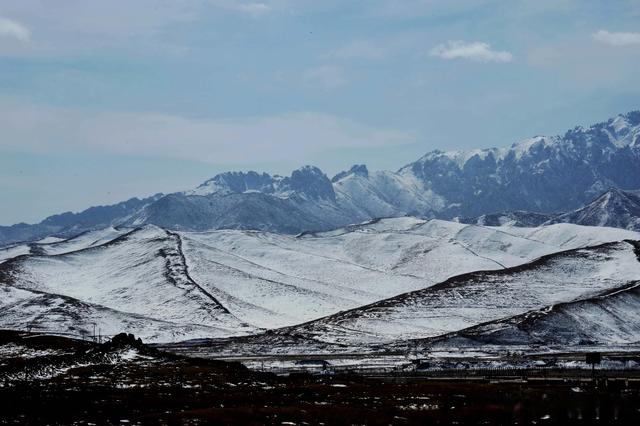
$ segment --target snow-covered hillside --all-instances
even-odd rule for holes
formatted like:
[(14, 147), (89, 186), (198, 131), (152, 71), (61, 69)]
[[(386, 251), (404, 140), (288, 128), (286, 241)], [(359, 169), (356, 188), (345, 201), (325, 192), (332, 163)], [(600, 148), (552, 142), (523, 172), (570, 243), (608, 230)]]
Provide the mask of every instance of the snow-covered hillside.
[[(177, 237), (159, 228), (148, 226), (126, 233), (100, 245), (62, 254), (24, 256), (5, 261), (0, 267), (0, 282), (11, 290), (1, 301), (4, 310), (14, 307), (15, 303), (27, 303), (31, 312), (41, 310), (34, 318), (35, 324), (28, 322), (23, 324), (23, 328), (55, 323), (59, 318), (75, 314), (75, 329), (93, 330), (92, 324), (98, 319), (97, 326), (105, 330), (114, 330), (113, 319), (120, 316), (119, 322), (128, 323), (130, 317), (146, 318), (149, 324), (166, 323), (165, 328), (174, 323), (179, 329), (191, 328), (198, 331), (216, 329), (220, 335), (241, 334), (255, 330), (232, 315), (209, 294), (192, 281), (186, 271), (180, 251)], [(104, 236), (105, 232), (99, 231), (81, 236), (80, 240), (87, 241)], [(39, 305), (43, 294), (55, 297), (53, 301)], [(2, 315), (2, 322), (15, 324), (15, 320), (8, 315)], [(153, 336), (159, 333), (151, 327), (143, 336)], [(107, 314), (101, 316), (96, 313), (97, 306)], [(61, 308), (59, 304), (76, 306), (72, 309)], [(79, 304), (92, 305), (85, 308)]]
[(240, 231), (217, 231), (206, 233), (181, 233), (184, 252), (191, 276), (237, 316), (250, 324), (273, 328), (304, 322), (411, 291), (428, 287), (455, 275), (478, 270), (493, 270), (522, 264), (544, 255), (562, 250), (639, 236), (635, 233), (614, 229), (602, 229), (596, 233), (593, 229), (566, 225), (554, 226), (547, 232), (555, 238), (551, 244), (544, 243), (545, 235), (537, 235), (541, 230), (529, 230), (521, 235), (512, 235), (509, 230), (471, 226), (436, 220), (426, 221), (413, 218), (396, 218), (383, 220), (324, 233), (306, 234), (295, 237), (267, 233)]
[(36, 255), (54, 255), (67, 253), (103, 244), (112, 240), (130, 231), (129, 229), (108, 227), (90, 232), (86, 231), (70, 239), (60, 239), (50, 238), (33, 243), (26, 243), (0, 248), (0, 264), (8, 259), (21, 255), (33, 254)]
[(624, 345), (640, 343), (640, 319), (638, 313), (640, 302), (640, 281), (633, 281), (618, 287), (604, 291), (600, 294), (527, 312), (521, 315), (494, 321), (465, 329), (436, 339), (411, 342), (412, 347), (434, 347), (504, 346), (514, 345), (521, 346), (543, 345), (550, 346), (603, 345)]
[[(228, 230), (205, 232), (174, 232), (151, 226), (130, 230), (108, 228), (83, 234), (75, 239), (28, 247), (30, 253), (22, 253), (18, 246), (6, 251), (3, 256), (19, 255), (0, 263), (0, 309), (7, 313), (0, 318), (0, 327), (79, 333), (92, 330), (94, 322), (106, 334), (129, 330), (153, 341), (252, 334), (267, 329), (297, 325), (374, 303), (429, 288), (452, 277), (469, 272), (499, 270), (525, 264), (539, 257), (561, 251), (628, 239), (640, 239), (640, 234), (626, 230), (561, 224), (538, 228), (484, 227), (451, 222), (405, 217), (377, 220), (321, 233), (306, 233), (295, 236), (252, 231)], [(559, 276), (552, 286), (565, 287), (565, 278)], [(589, 257), (587, 264), (597, 262)], [(393, 328), (393, 320), (385, 320)]]
[[(544, 312), (555, 305), (570, 303), (579, 300), (591, 300), (604, 294), (616, 294), (611, 291), (629, 287), (640, 279), (640, 256), (637, 242), (624, 241), (555, 253), (522, 266), (496, 271), (476, 272), (455, 277), (435, 286), (401, 295), (304, 324), (261, 335), (214, 343), (219, 352), (274, 353), (314, 352), (337, 349), (357, 351), (369, 348), (381, 349), (388, 345), (412, 339), (432, 338), (467, 329), (481, 324), (502, 321), (536, 310)], [(619, 309), (602, 317), (602, 321), (621, 318), (620, 322), (614, 323), (609, 340), (615, 340), (616, 336), (625, 335), (628, 342), (630, 332), (638, 329), (637, 307), (632, 296), (617, 304)], [(573, 319), (576, 326), (575, 336), (578, 340), (585, 328), (599, 322), (597, 309)], [(563, 325), (570, 328), (565, 333), (565, 342), (574, 343), (566, 335), (571, 335), (571, 323), (562, 323), (557, 317), (554, 323), (557, 329)], [(607, 324), (600, 323), (593, 331), (601, 334), (613, 325), (610, 320)], [(573, 304), (571, 310), (579, 311), (581, 306)], [(524, 337), (520, 343), (527, 344), (532, 340)], [(606, 306), (600, 305), (599, 312), (606, 310)], [(624, 319), (632, 320), (632, 324), (625, 324)], [(590, 320), (580, 324), (581, 319)]]
[(238, 332), (200, 324), (179, 323), (161, 320), (151, 317), (117, 310), (62, 295), (21, 289), (13, 286), (0, 284), (0, 308), (2, 312), (0, 328), (28, 331), (33, 331), (57, 335), (66, 335), (87, 338), (93, 334), (93, 325), (97, 326), (95, 331), (103, 336), (113, 336), (125, 330), (152, 342), (165, 342), (186, 340), (206, 336), (229, 336)]

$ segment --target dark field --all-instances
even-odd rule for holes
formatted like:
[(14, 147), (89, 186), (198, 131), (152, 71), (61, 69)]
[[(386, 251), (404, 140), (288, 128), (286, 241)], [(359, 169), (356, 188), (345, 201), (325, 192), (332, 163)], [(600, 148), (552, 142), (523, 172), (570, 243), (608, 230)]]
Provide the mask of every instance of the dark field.
[[(136, 357), (109, 358), (102, 364), (95, 352), (88, 353), (87, 345), (64, 343), (74, 354), (49, 356), (47, 360), (3, 358), (0, 363), (0, 423), (7, 424), (358, 424), (554, 424), (640, 424), (640, 382), (635, 380), (606, 380), (601, 377), (597, 384), (586, 378), (521, 380), (516, 378), (503, 380), (429, 378), (421, 377), (367, 378), (354, 375), (315, 376), (303, 374), (280, 377), (265, 373), (251, 372), (239, 364), (217, 361), (179, 358), (139, 348)], [(131, 348), (102, 347), (100, 353), (112, 352), (129, 353)], [(42, 371), (59, 371), (49, 378)], [(53, 368), (44, 368), (46, 362)]]
[(624, 382), (617, 382), (595, 389), (585, 383), (578, 388), (576, 383), (553, 384), (464, 382), (422, 379), (395, 381), (367, 379), (352, 376), (316, 377), (302, 375), (285, 378), (250, 373), (234, 366), (223, 366), (207, 361), (172, 361), (149, 365), (130, 365), (78, 367), (57, 378), (21, 384), (0, 389), (3, 423), (28, 424), (126, 424), (199, 424), (211, 422), (229, 424), (282, 424), (288, 422), (299, 424), (413, 424), (438, 423), (489, 424), (530, 423), (534, 421), (584, 424), (598, 420), (604, 425), (616, 421), (640, 425), (640, 394), (637, 381), (625, 386)]

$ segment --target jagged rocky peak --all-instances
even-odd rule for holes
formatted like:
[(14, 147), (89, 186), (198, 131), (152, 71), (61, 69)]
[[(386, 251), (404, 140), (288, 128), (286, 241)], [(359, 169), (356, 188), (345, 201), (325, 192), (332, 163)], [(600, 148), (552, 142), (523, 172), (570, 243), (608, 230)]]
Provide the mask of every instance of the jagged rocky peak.
[(635, 110), (637, 111), (632, 111), (625, 114), (621, 114), (602, 123), (593, 127), (603, 127), (612, 132), (618, 136), (624, 136), (632, 132), (634, 127), (640, 126), (640, 110)]
[(503, 150), (495, 148), (487, 149), (458, 150), (450, 151), (434, 150), (429, 152), (417, 161), (404, 167), (400, 171), (405, 171), (412, 170), (421, 174), (423, 169), (427, 168), (437, 170), (449, 169), (452, 167), (462, 171), (466, 168), (472, 169), (486, 165), (495, 167), (496, 162), (502, 155)]
[(636, 110), (625, 114), (621, 114), (604, 122), (598, 123), (587, 128), (579, 126), (565, 133), (562, 139), (573, 142), (580, 142), (590, 144), (609, 144), (613, 145), (617, 148), (631, 147), (632, 148), (640, 146), (640, 111)]
[(261, 174), (253, 171), (247, 172), (226, 172), (219, 174), (203, 183), (193, 191), (189, 192), (188, 195), (206, 195), (216, 193), (241, 193), (253, 191), (269, 193), (273, 193), (273, 188), (274, 178), (265, 172)]
[(335, 175), (331, 180), (331, 182), (337, 182), (342, 179), (349, 176), (355, 176), (368, 177), (369, 173), (366, 165), (362, 164), (356, 164), (351, 167), (348, 171), (343, 171)]
[(318, 168), (314, 166), (306, 165), (294, 171), (288, 181), (283, 180), (282, 184), (285, 186), (288, 184), (290, 190), (297, 194), (305, 195), (313, 199), (326, 199), (335, 200), (335, 193), (331, 182), (327, 176)]
[(285, 198), (295, 195), (304, 196), (314, 199), (336, 199), (330, 179), (317, 167), (307, 165), (293, 171), (290, 177), (284, 177), (277, 175), (272, 176), (266, 173), (258, 173), (253, 171), (245, 172), (227, 172), (219, 174), (204, 183), (194, 190), (185, 192), (184, 195), (198, 195), (205, 196), (213, 194), (246, 193), (257, 192)]
[(506, 148), (494, 148), (450, 151), (434, 150), (425, 155), (417, 161), (404, 168), (406, 170), (410, 166), (415, 170), (427, 167), (439, 166), (444, 167), (453, 165), (462, 170), (466, 167), (483, 163), (510, 162), (519, 161), (527, 157), (535, 158), (549, 156), (551, 150), (560, 151), (606, 145), (613, 145), (617, 148), (626, 147), (640, 147), (640, 109), (625, 114), (621, 114), (604, 122), (599, 123), (586, 128), (579, 126), (567, 131), (563, 136), (547, 136), (539, 135), (519, 141)]

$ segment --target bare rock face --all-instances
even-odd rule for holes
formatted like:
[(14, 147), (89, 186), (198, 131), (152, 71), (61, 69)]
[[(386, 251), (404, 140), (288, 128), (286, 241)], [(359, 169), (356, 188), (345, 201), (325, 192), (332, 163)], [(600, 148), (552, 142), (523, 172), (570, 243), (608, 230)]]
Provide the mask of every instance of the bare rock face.
[(110, 342), (105, 343), (105, 345), (109, 345), (115, 348), (129, 347), (138, 348), (144, 348), (145, 346), (140, 338), (136, 339), (134, 335), (129, 333), (121, 333), (116, 335), (112, 338)]

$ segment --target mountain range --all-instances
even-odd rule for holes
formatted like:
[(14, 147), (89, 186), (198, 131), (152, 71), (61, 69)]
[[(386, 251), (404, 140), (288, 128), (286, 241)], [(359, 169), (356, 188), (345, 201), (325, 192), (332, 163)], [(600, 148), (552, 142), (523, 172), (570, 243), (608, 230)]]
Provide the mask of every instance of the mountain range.
[[(557, 137), (536, 136), (508, 147), (466, 151), (434, 151), (396, 171), (369, 171), (365, 165), (357, 165), (330, 178), (314, 166), (304, 166), (286, 177), (253, 172), (229, 172), (220, 174), (192, 190), (165, 195), (160, 194), (144, 199), (133, 199), (111, 206), (93, 207), (80, 213), (66, 213), (50, 217), (35, 225), (20, 224), (0, 227), (0, 245), (36, 240), (49, 236), (67, 238), (81, 232), (111, 226), (135, 227), (150, 224), (171, 230), (200, 231), (215, 229), (249, 229), (292, 234), (308, 231), (322, 231), (381, 217), (415, 216), (421, 218), (475, 218), (489, 224), (505, 220), (530, 226), (542, 223), (568, 222), (637, 228), (638, 196), (633, 190), (640, 189), (640, 111), (632, 111), (587, 128), (577, 127)], [(495, 215), (500, 210), (508, 213)]]

